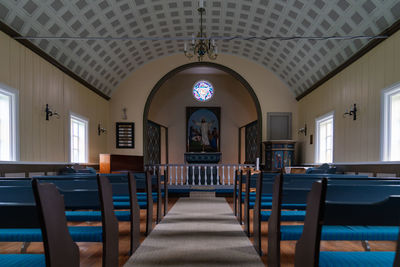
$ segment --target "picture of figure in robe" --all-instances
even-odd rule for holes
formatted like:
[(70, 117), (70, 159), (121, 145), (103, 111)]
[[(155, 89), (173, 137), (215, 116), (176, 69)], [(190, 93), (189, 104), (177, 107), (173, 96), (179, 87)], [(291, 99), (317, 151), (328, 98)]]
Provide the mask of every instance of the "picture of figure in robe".
[(208, 108), (196, 107), (187, 107), (187, 152), (219, 152), (220, 137), (219, 132), (220, 132), (219, 117), (219, 113), (220, 109), (217, 107)]
[(197, 122), (194, 120), (193, 119), (193, 124), (200, 127), (201, 135), (201, 144), (204, 146), (209, 146), (210, 144), (209, 137), (208, 139), (209, 129), (212, 125), (214, 121), (210, 122), (207, 122), (204, 117), (203, 119), (202, 117), (201, 122)]

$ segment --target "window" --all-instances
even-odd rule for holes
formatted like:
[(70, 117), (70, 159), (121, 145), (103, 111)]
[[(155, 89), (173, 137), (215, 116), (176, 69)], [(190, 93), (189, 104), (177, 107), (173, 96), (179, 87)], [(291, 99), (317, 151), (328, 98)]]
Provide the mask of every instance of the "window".
[(333, 145), (334, 123), (334, 116), (333, 112), (327, 114), (316, 119), (316, 163), (333, 163)]
[(71, 162), (78, 163), (84, 163), (88, 162), (88, 120), (79, 116), (75, 115), (71, 115), (70, 120), (71, 120), (70, 129), (71, 130), (70, 137), (70, 144), (71, 148), (70, 152), (71, 158)]
[(213, 97), (214, 91), (213, 87), (210, 82), (204, 81), (199, 81), (197, 82), (196, 82), (193, 88), (193, 95), (195, 99), (201, 102), (203, 102), (207, 101)]
[(12, 89), (0, 84), (0, 149), (0, 161), (14, 161), (18, 160), (18, 118), (17, 114), (18, 110), (18, 91)]
[(382, 98), (383, 101), (382, 106), (382, 123), (383, 121), (382, 142), (381, 141), (382, 148), (381, 159), (384, 161), (400, 161), (400, 83), (395, 85), (383, 91)]

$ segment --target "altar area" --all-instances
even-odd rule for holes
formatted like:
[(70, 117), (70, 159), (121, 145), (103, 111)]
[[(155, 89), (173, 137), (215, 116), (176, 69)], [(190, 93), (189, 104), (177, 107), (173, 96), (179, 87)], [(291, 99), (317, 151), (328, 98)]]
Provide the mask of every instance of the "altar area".
[[(197, 168), (188, 168), (188, 183), (191, 184), (195, 183), (196, 184), (211, 185), (211, 184), (215, 185), (223, 183), (219, 179), (219, 173), (217, 173), (217, 168), (211, 167), (216, 164), (220, 163), (222, 154), (221, 152), (187, 152), (184, 154), (185, 162), (186, 164), (190, 164), (197, 165)], [(209, 168), (205, 167), (209, 164)], [(202, 169), (201, 165), (205, 166)], [(197, 178), (197, 182), (195, 181)]]

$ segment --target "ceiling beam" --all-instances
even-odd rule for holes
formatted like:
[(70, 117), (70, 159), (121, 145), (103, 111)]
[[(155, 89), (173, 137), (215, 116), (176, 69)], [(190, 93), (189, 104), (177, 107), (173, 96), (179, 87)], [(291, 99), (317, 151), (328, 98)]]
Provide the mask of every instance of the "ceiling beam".
[[(378, 45), (387, 39), (374, 39), (365, 46), (351, 57), (335, 69), (327, 74), (327, 75), (320, 80), (314, 84), (300, 95), (296, 97), (296, 100), (299, 101), (306, 96), (319, 87), (339, 73), (367, 53)], [(395, 33), (400, 30), (400, 20), (397, 20), (394, 24), (379, 34), (379, 36), (387, 36), (389, 37)]]
[(67, 68), (61, 64), (55, 59), (46, 53), (41, 49), (28, 40), (24, 39), (14, 39), (17, 37), (22, 37), (20, 34), (1, 21), (0, 22), (0, 30), (9, 36), (29, 49), (48, 62), (53, 65), (64, 73), (72, 78), (84, 86), (100, 96), (105, 99), (109, 101), (110, 97), (83, 79)]

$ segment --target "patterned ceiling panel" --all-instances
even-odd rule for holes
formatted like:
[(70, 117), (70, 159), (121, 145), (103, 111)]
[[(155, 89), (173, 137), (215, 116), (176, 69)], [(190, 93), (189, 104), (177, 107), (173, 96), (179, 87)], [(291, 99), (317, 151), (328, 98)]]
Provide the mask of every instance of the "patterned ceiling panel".
[[(196, 10), (198, 1), (193, 0), (20, 0), (0, 0), (0, 20), (24, 36), (139, 37), (189, 37), (197, 33), (199, 26), (199, 16)], [(205, 28), (208, 36), (294, 36), (365, 35), (377, 35), (400, 18), (400, 2), (396, 0), (226, 0), (206, 0)], [(180, 53), (183, 49), (183, 41), (152, 41), (58, 40), (51, 39), (31, 41), (60, 63), (104, 93), (109, 95), (127, 75), (146, 62), (171, 54)], [(248, 58), (270, 69), (288, 85), (295, 95), (299, 95), (362, 48), (367, 42), (366, 40), (284, 41), (235, 40), (233, 41), (217, 41), (221, 53), (232, 54)]]

